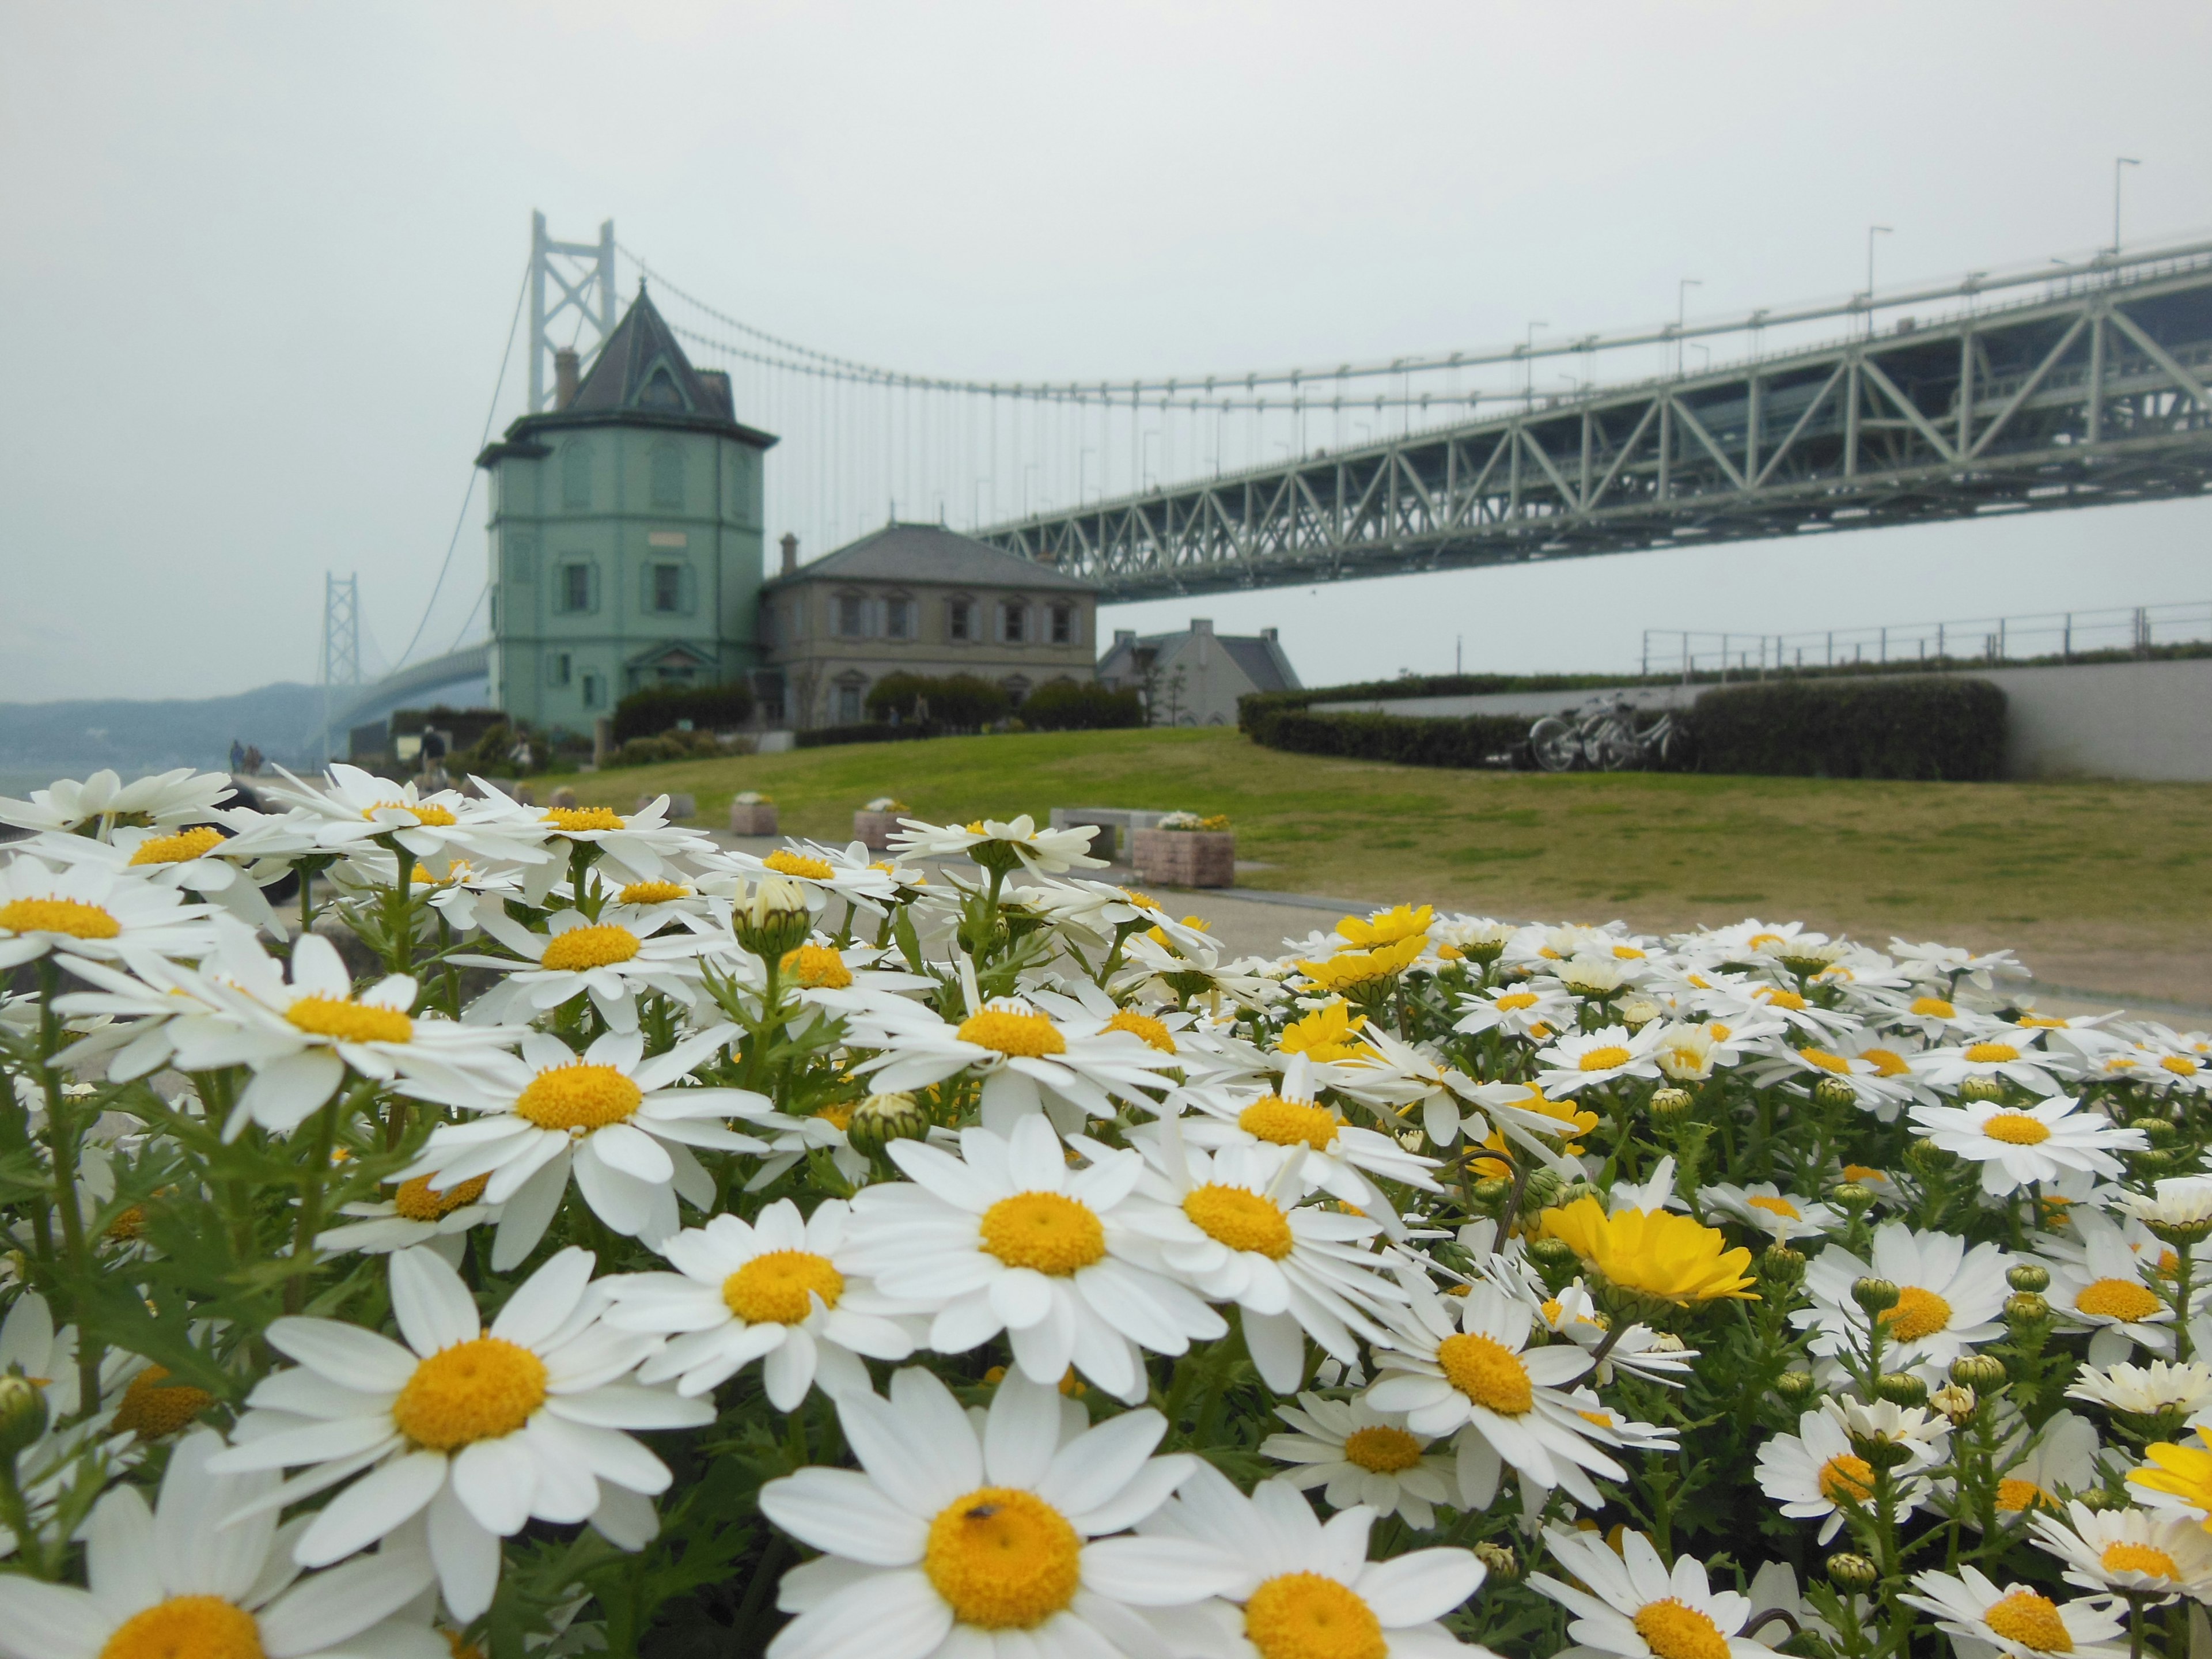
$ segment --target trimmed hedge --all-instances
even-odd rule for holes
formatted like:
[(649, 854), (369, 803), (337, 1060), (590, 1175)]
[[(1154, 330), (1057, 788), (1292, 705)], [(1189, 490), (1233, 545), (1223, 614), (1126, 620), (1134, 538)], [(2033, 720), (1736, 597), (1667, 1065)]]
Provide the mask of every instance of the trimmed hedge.
[(681, 720), (690, 720), (696, 729), (726, 730), (743, 725), (751, 715), (755, 700), (750, 686), (739, 682), (706, 687), (665, 686), (649, 687), (626, 696), (617, 703), (612, 735), (619, 744), (635, 738), (655, 737), (677, 728)]
[(1142, 698), (1135, 689), (1114, 690), (1093, 682), (1075, 684), (1048, 684), (1034, 691), (1020, 707), (1020, 717), (1025, 724), (1038, 730), (1084, 730), (1138, 727), (1146, 724)]
[(1413, 765), (1454, 768), (1483, 767), (1491, 755), (1520, 749), (1525, 743), (1530, 721), (1520, 717), (1481, 715), (1438, 718), (1396, 716), (1376, 713), (1316, 715), (1298, 708), (1259, 712), (1246, 726), (1253, 739), (1264, 746), (1295, 752), (1346, 757)]
[(1992, 781), (2001, 776), (2005, 732), (2005, 695), (1985, 680), (1929, 677), (1914, 679), (1780, 681), (1717, 689), (1700, 696), (1689, 717), (1702, 770), (1719, 773), (1961, 781)]
[(941, 729), (978, 729), (1005, 718), (1012, 710), (1012, 701), (1003, 688), (973, 675), (959, 674), (940, 678), (896, 672), (884, 676), (871, 689), (866, 702), (868, 712), (880, 720), (896, 717), (902, 723), (918, 719)]
[(869, 723), (819, 727), (794, 733), (794, 746), (800, 749), (859, 744), (919, 740), (948, 734), (933, 722), (909, 722), (895, 726), (888, 723)]

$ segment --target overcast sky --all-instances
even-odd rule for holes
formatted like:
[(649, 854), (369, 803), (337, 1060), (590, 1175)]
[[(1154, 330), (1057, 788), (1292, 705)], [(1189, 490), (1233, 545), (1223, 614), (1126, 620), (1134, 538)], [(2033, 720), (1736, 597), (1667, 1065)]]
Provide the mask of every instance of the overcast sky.
[[(2110, 239), (2113, 156), (2141, 157), (2127, 184), (2129, 239), (2212, 234), (2212, 9), (2194, 0), (2103, 8), (2015, 0), (1928, 3), (900, 5), (132, 4), (11, 0), (0, 16), (0, 698), (210, 695), (315, 673), (325, 571), (359, 569), (374, 645), (395, 657), (413, 632), (447, 550), (498, 365), (534, 207), (579, 239), (604, 220), (678, 282), (757, 325), (843, 355), (974, 377), (1082, 378), (1328, 362), (1510, 340), (1534, 318), (1577, 333), (1671, 316), (1683, 276), (1711, 311), (1845, 292), (1863, 283), (1867, 225), (1885, 223), (1884, 281), (2034, 261)], [(1147, 627), (1207, 613), (1226, 631), (1275, 623), (1309, 682), (1447, 667), (1462, 635), (1468, 667), (1589, 669), (1632, 663), (1644, 626), (1785, 629), (2212, 598), (2212, 503), (2198, 502), (1357, 584), (1114, 609), (1106, 625)], [(422, 648), (449, 647), (483, 580), (481, 494)], [(497, 422), (521, 412), (518, 362)]]

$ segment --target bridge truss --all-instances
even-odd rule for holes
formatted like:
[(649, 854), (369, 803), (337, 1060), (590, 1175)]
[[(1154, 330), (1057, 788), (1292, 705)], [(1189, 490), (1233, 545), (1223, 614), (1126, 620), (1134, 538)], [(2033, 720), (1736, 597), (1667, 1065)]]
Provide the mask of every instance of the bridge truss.
[(1977, 311), (1971, 283), (1957, 290), (1969, 309), (1924, 323), (1906, 316), (1838, 343), (1581, 395), (1529, 398), (1522, 410), (978, 530), (981, 538), (1100, 583), (1103, 599), (1125, 600), (2195, 495), (2212, 484), (2212, 258), (2194, 251), (2186, 258), (2056, 276), (2034, 299)]

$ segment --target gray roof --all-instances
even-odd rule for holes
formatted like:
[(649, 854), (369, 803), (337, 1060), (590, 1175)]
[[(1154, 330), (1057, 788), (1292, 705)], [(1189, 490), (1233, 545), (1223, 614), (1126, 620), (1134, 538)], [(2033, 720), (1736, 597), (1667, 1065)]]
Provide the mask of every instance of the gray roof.
[[(1279, 642), (1261, 635), (1241, 636), (1214, 634), (1209, 635), (1260, 692), (1303, 689)], [(1184, 629), (1115, 641), (1101, 659), (1102, 669), (1123, 651), (1150, 653), (1155, 660), (1174, 660), (1200, 636), (1194, 630)]]
[(1028, 587), (1089, 592), (1095, 591), (1094, 584), (953, 532), (941, 525), (895, 522), (799, 568), (794, 574), (778, 577), (766, 586), (815, 579)]

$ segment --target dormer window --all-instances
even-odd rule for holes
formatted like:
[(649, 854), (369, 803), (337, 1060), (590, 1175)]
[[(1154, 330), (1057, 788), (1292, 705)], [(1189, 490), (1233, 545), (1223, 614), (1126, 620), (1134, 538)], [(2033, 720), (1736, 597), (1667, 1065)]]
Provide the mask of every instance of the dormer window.
[(683, 396), (669, 370), (665, 367), (658, 368), (637, 396), (639, 407), (682, 412), (687, 408)]

